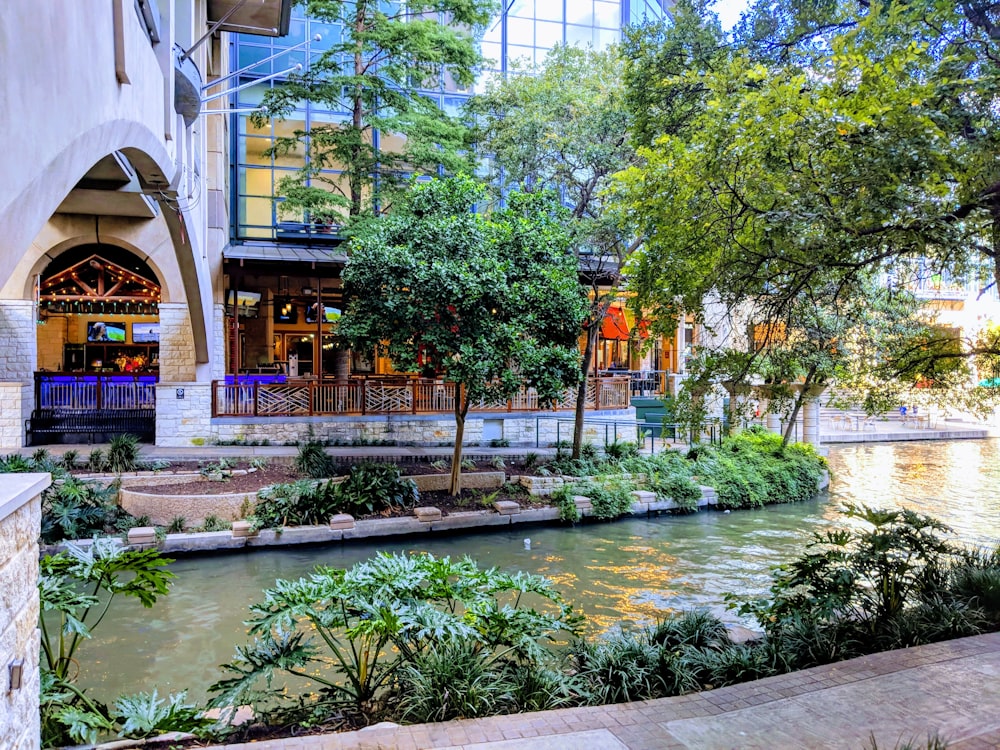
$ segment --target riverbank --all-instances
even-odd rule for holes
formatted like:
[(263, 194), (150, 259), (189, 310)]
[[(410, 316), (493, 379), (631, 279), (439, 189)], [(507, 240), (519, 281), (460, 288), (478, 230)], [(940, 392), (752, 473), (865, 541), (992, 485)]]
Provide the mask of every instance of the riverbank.
[(951, 750), (983, 750), (1000, 747), (1000, 691), (995, 689), (995, 678), (1000, 672), (1000, 632), (872, 655), (709, 691), (641, 702), (405, 726), (381, 725), (354, 732), (215, 746), (227, 750), (373, 750), (390, 747), (399, 750), (612, 750), (781, 750), (806, 747), (815, 750), (872, 747), (873, 737), (879, 747), (897, 747), (910, 739), (920, 744), (936, 733)]

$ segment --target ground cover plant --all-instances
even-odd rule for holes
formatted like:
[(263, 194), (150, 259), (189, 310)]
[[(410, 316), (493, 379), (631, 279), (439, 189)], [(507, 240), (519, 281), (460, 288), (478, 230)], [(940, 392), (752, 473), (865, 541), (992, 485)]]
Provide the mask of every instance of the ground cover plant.
[(40, 563), (39, 591), (41, 608), (40, 701), (42, 740), (45, 747), (63, 746), (73, 743), (95, 744), (99, 738), (112, 736), (140, 738), (158, 735), (170, 731), (201, 732), (214, 722), (204, 719), (196, 706), (187, 703), (184, 692), (160, 698), (157, 691), (119, 697), (110, 705), (94, 698), (76, 684), (87, 640), (108, 614), (114, 600), (122, 597), (137, 599), (144, 607), (152, 607), (159, 598), (167, 594), (173, 574), (165, 569), (169, 561), (153, 550), (138, 551), (125, 549), (116, 539), (96, 539), (87, 548), (69, 544), (64, 552), (43, 558)]

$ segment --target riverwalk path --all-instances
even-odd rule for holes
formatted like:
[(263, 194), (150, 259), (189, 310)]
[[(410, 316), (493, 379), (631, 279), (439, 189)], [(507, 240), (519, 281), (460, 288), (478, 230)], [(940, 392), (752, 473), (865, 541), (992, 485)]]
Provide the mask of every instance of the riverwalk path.
[(360, 731), (220, 746), (228, 750), (806, 750), (854, 750), (899, 747), (911, 740), (921, 749), (933, 734), (947, 743), (948, 750), (983, 750), (1000, 747), (1000, 632), (868, 656), (719, 689), (650, 701), (407, 726), (381, 725)]

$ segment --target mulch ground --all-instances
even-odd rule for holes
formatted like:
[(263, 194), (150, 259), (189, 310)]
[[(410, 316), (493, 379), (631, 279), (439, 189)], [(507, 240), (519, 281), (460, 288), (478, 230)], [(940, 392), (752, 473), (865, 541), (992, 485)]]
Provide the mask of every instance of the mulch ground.
[[(130, 490), (157, 495), (189, 494), (194, 495), (212, 495), (256, 492), (269, 485), (291, 482), (307, 478), (289, 465), (278, 464), (261, 469), (219, 477), (210, 475), (200, 477), (196, 481), (129, 485)], [(446, 516), (449, 512), (474, 510), (491, 506), (495, 500), (516, 500), (523, 507), (540, 507), (547, 505), (517, 488), (508, 487), (497, 490), (465, 490), (457, 497), (445, 492), (421, 492), (420, 504), (439, 507)], [(413, 463), (400, 467), (404, 475), (434, 474), (445, 475), (448, 471), (433, 468), (427, 464)], [(173, 471), (199, 471), (201, 467), (195, 463), (188, 465), (174, 463), (168, 468)], [(487, 462), (481, 462), (473, 469), (462, 471), (467, 474), (477, 471), (498, 471)], [(249, 465), (235, 464), (230, 468), (236, 470), (249, 470)], [(513, 467), (508, 469), (508, 473), (523, 473)]]

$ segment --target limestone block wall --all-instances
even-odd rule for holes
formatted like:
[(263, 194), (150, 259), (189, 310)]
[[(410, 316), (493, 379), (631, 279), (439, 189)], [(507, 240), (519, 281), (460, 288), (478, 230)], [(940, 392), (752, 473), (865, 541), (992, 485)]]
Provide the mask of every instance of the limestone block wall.
[(187, 306), (182, 303), (172, 303), (160, 302), (159, 307), (160, 337), (159, 351), (160, 363), (160, 382), (181, 383), (195, 380), (196, 361), (191, 321)]
[[(39, 635), (38, 631), (39, 603), (37, 586), (39, 549), (38, 542), (40, 523), (40, 493), (52, 482), (49, 474), (15, 474), (6, 476), (0, 491), (0, 736), (3, 747), (12, 750), (34, 750), (41, 746), (39, 718)], [(22, 671), (21, 686), (10, 690), (10, 664), (20, 664)]]
[[(156, 387), (156, 444), (164, 446), (189, 446), (207, 444), (213, 441), (213, 432), (211, 416), (211, 384), (190, 382), (173, 382), (165, 383), (161, 381)], [(161, 352), (161, 363), (164, 358)]]
[(0, 380), (31, 383), (37, 366), (36, 325), (35, 307), (33, 301), (17, 300), (0, 300)]
[[(210, 433), (214, 441), (268, 441), (273, 444), (291, 443), (307, 439), (311, 435), (317, 439), (349, 444), (356, 440), (391, 441), (396, 443), (435, 446), (453, 444), (455, 433), (454, 418), (444, 415), (395, 415), (356, 417), (220, 418), (211, 420)], [(466, 420), (464, 438), (465, 444), (482, 444), (494, 439), (505, 439), (512, 445), (547, 447), (558, 440), (569, 441), (573, 436), (572, 414), (560, 414), (557, 420), (549, 412), (539, 418), (532, 414), (498, 414), (472, 415)], [(602, 445), (615, 440), (632, 441), (636, 439), (635, 412), (632, 408), (589, 416), (602, 423), (589, 422), (585, 426), (584, 441)], [(158, 391), (157, 443), (163, 445), (190, 445), (188, 435), (202, 436), (207, 433), (190, 430), (187, 425), (181, 432), (172, 427), (161, 430), (160, 414), (165, 406)], [(182, 442), (166, 443), (177, 438)]]
[(13, 383), (0, 383), (0, 453), (12, 451), (23, 447), (25, 442), (24, 421), (30, 416), (33, 400), (33, 385), (15, 382)]

